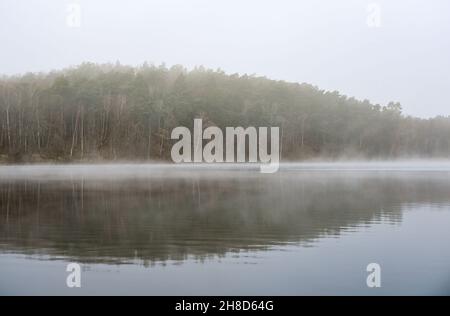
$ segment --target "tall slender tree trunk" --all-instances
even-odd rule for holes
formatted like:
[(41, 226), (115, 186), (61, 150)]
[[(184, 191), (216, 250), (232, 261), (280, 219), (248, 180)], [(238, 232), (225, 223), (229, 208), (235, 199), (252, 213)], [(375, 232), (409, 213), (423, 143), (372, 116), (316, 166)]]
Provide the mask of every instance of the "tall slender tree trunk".
[(304, 135), (305, 127), (306, 117), (302, 117), (301, 132), (301, 149), (303, 149), (304, 145)]
[(10, 113), (9, 115), (10, 104), (8, 104), (6, 108), (6, 113), (7, 129), (8, 147), (8, 152), (11, 152), (11, 139), (10, 122)]
[(38, 151), (40, 155), (41, 149), (41, 142), (40, 125), (39, 110), (39, 106), (37, 103), (36, 109), (35, 116), (36, 114), (37, 126), (37, 135)]
[(150, 117), (148, 120), (148, 142), (147, 155), (149, 161), (151, 158), (151, 128)]
[(70, 156), (72, 159), (76, 140), (77, 132), (79, 117), (80, 113), (78, 109), (74, 129), (72, 135), (72, 143), (70, 152)]
[(80, 131), (81, 141), (81, 159), (83, 159), (84, 155), (84, 106), (82, 106), (81, 109), (81, 127)]

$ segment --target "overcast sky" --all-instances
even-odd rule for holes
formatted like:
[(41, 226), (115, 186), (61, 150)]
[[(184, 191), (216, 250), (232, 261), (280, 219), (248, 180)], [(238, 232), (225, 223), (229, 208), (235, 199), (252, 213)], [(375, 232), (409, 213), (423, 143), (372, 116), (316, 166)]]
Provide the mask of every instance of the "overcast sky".
[(228, 73), (253, 74), (289, 81), (310, 83), (327, 90), (337, 90), (344, 94), (384, 105), (391, 100), (400, 102), (407, 114), (425, 117), (450, 114), (450, 0), (389, 0), (385, 1), (337, 0), (149, 0), (145, 1), (81, 0), (0, 0), (0, 74), (12, 74), (59, 69), (86, 61), (97, 62), (114, 62), (118, 60), (123, 64), (138, 65), (146, 61), (158, 64), (165, 61), (167, 65), (181, 64), (191, 68), (196, 65), (222, 69)]

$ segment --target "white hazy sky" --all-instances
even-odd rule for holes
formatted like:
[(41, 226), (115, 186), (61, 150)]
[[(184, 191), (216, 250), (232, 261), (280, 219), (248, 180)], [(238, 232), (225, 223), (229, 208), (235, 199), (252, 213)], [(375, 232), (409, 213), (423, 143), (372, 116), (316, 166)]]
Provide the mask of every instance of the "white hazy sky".
[[(263, 75), (273, 79), (310, 83), (327, 90), (337, 90), (344, 94), (384, 105), (391, 100), (401, 102), (407, 114), (425, 117), (450, 114), (450, 0), (382, 0), (376, 1), (354, 0), (158, 0), (137, 1), (89, 0), (0, 0), (0, 74), (12, 74), (59, 69), (86, 61), (97, 62), (114, 62), (118, 60), (124, 64), (138, 65), (146, 61), (155, 63), (182, 64), (190, 68), (196, 65), (222, 69), (228, 73), (243, 73)], [(68, 8), (72, 4), (77, 4), (81, 10), (80, 27), (73, 27), (75, 11)], [(377, 24), (377, 15), (381, 27), (369, 27)]]

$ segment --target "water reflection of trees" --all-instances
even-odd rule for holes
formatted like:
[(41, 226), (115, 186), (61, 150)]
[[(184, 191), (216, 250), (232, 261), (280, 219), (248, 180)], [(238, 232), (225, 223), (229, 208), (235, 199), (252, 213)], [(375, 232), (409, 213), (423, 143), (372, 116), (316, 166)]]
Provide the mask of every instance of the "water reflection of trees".
[(250, 249), (262, 249), (291, 242), (313, 244), (315, 239), (325, 236), (337, 236), (345, 229), (367, 225), (378, 221), (401, 222), (402, 205), (412, 203), (426, 204), (450, 201), (450, 183), (447, 176), (412, 175), (406, 176), (396, 176), (385, 174), (374, 174), (370, 176), (359, 174), (349, 176), (300, 173), (291, 175), (280, 173), (275, 175), (236, 176), (223, 178), (196, 176), (177, 178), (145, 178), (122, 180), (79, 179), (50, 181), (22, 180), (0, 181), (0, 247), (2, 251), (75, 257), (78, 261), (111, 261), (124, 262), (137, 259), (147, 262), (184, 259), (190, 255), (201, 258)]

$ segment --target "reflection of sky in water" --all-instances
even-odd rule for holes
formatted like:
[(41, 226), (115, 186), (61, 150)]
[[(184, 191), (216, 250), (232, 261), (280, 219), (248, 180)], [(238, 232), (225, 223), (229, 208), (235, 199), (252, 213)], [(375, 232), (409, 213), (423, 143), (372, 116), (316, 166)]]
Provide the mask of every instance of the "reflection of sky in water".
[[(450, 294), (450, 254), (447, 248), (450, 241), (450, 179), (445, 168), (440, 172), (430, 170), (391, 172), (350, 171), (338, 172), (297, 170), (287, 165), (289, 171), (267, 176), (251, 171), (206, 169), (202, 172), (165, 166), (161, 169), (151, 167), (151, 173), (137, 172), (137, 166), (130, 166), (114, 174), (115, 166), (98, 166), (96, 172), (82, 168), (67, 177), (68, 171), (62, 167), (34, 167), (33, 176), (26, 177), (26, 167), (14, 174), (8, 168), (0, 167), (0, 260), (2, 264), (0, 293), (65, 293), (65, 261), (83, 262), (84, 286), (79, 293), (93, 294), (97, 291), (109, 293), (176, 294), (248, 294)], [(383, 288), (374, 290), (368, 289), (365, 284), (366, 265), (371, 262), (381, 263), (383, 271)], [(22, 285), (28, 274), (33, 281), (29, 287)]]

